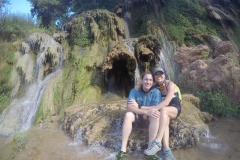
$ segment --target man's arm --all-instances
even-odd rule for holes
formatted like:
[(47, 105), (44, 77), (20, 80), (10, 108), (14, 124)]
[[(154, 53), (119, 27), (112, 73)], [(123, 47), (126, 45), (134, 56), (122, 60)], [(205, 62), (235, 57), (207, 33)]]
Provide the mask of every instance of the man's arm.
[(140, 108), (138, 103), (136, 101), (136, 97), (140, 95), (138, 95), (139, 93), (139, 91), (135, 89), (132, 89), (129, 94), (127, 105), (127, 111), (128, 111), (138, 114), (147, 115), (147, 111)]
[(133, 112), (137, 114), (142, 114), (153, 117), (154, 118), (159, 118), (160, 114), (160, 112), (156, 109), (145, 109), (139, 108), (138, 104), (137, 103), (133, 98), (132, 100), (130, 100), (128, 101), (129, 111)]
[(128, 101), (127, 106), (127, 111), (130, 111), (134, 113), (139, 114), (147, 115), (147, 110), (142, 110), (144, 109), (139, 108), (139, 106), (135, 100), (136, 99), (132, 99)]

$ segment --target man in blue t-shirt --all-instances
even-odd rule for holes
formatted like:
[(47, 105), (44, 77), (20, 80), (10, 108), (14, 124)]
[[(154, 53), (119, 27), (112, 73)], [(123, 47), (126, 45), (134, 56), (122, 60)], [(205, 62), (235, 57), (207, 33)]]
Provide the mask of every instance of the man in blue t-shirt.
[(162, 99), (161, 96), (161, 92), (156, 88), (151, 89), (151, 88), (153, 84), (153, 77), (151, 73), (152, 72), (145, 72), (142, 76), (142, 86), (139, 90), (133, 89), (130, 92), (127, 105), (127, 112), (125, 115), (122, 128), (122, 144), (121, 149), (118, 153), (117, 155), (117, 159), (121, 159), (125, 156), (126, 156), (127, 145), (128, 139), (130, 135), (132, 130), (132, 123), (140, 119), (141, 116), (144, 121), (149, 121), (149, 143), (153, 141), (157, 134), (158, 130), (158, 128), (156, 128), (156, 124), (159, 123), (159, 118), (160, 114), (158, 110), (147, 110), (141, 109), (141, 106), (156, 106), (160, 103)]

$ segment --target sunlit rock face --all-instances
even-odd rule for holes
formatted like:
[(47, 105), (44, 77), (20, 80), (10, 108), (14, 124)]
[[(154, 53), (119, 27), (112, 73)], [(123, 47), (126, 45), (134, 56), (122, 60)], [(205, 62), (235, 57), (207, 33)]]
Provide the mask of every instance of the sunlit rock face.
[(120, 18), (115, 14), (106, 10), (92, 10), (90, 11), (86, 11), (79, 15), (74, 18), (68, 23), (65, 26), (66, 31), (70, 34), (69, 36), (71, 45), (72, 44), (76, 44), (82, 46), (88, 46), (92, 44), (97, 42), (98, 43), (110, 40), (117, 41), (122, 39), (125, 38), (125, 26), (123, 20)]
[(57, 70), (61, 67), (63, 60), (62, 46), (57, 42), (50, 36), (46, 34), (40, 33), (33, 33), (27, 37), (21, 45), (21, 47), (17, 53), (15, 53), (16, 63), (13, 67), (12, 78), (14, 85), (12, 92), (11, 102), (8, 107), (4, 110), (0, 116), (0, 134), (5, 135), (12, 135), (26, 130), (30, 128), (38, 108), (41, 98), (42, 93), (45, 87), (47, 82), (55, 75)]
[[(69, 133), (74, 137), (75, 134), (79, 134), (83, 141), (90, 145), (94, 145), (99, 144), (106, 147), (119, 150), (121, 145), (121, 131), (124, 114), (126, 110), (126, 99), (121, 101), (109, 102), (98, 104), (93, 104), (74, 106), (69, 107), (65, 110), (64, 119), (64, 130)], [(206, 132), (208, 128), (204, 122), (205, 120), (204, 116), (197, 107), (199, 104), (199, 99), (191, 95), (184, 95), (183, 98), (183, 103), (182, 112), (179, 118), (171, 121), (170, 126), (170, 147), (175, 149), (185, 147), (190, 147), (196, 145), (199, 141), (199, 137)], [(130, 137), (128, 146), (129, 150), (137, 151), (141, 151), (147, 147), (148, 139), (148, 127), (140, 126), (134, 126), (133, 132)]]
[(12, 96), (14, 97), (22, 86), (20, 85), (27, 85), (32, 83), (35, 81), (44, 79), (46, 75), (53, 72), (63, 61), (62, 46), (57, 42), (50, 36), (44, 33), (33, 33), (22, 42), (21, 47), (18, 52), (15, 53), (15, 54), (17, 61), (13, 71), (12, 78), (15, 83), (16, 84), (14, 89), (13, 90)]
[[(180, 64), (182, 69), (182, 73), (179, 77), (179, 82), (185, 87), (189, 88), (202, 90), (206, 91), (210, 91), (214, 89), (218, 89), (222, 91), (227, 96), (237, 103), (239, 102), (240, 86), (239, 79), (240, 81), (240, 72), (239, 58), (237, 53), (233, 51), (232, 44), (228, 41), (221, 41), (216, 43), (215, 47), (211, 49), (212, 53), (209, 53), (209, 49), (207, 50), (202, 50), (197, 47), (191, 47), (187, 50), (198, 51), (195, 53), (201, 53), (197, 56), (194, 56), (194, 54), (189, 54), (186, 57), (187, 52), (183, 49), (186, 47), (182, 47), (178, 49), (174, 56), (176, 62)], [(191, 59), (191, 61), (188, 60)]]
[(180, 47), (178, 48), (174, 55), (174, 60), (181, 65), (181, 68), (184, 69), (190, 64), (195, 61), (201, 59), (207, 59), (209, 55), (209, 51), (210, 51), (208, 46), (206, 45), (199, 45), (195, 47), (184, 47), (186, 46)]

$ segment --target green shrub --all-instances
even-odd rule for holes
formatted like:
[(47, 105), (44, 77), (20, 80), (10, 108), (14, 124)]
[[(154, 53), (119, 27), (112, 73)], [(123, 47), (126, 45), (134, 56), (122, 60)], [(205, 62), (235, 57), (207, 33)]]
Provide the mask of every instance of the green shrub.
[(8, 104), (10, 99), (11, 89), (12, 91), (12, 85), (10, 82), (11, 70), (13, 65), (16, 61), (14, 54), (15, 51), (16, 53), (16, 46), (14, 45), (10, 42), (0, 42), (0, 49), (1, 47), (0, 54), (0, 113), (2, 113), (2, 112)]
[(206, 111), (210, 113), (218, 116), (233, 117), (240, 117), (240, 108), (239, 104), (236, 104), (234, 103), (227, 97), (222, 93), (219, 91), (203, 92), (205, 91), (198, 91), (194, 94), (200, 98), (200, 107), (202, 111)]
[(10, 99), (10, 96), (12, 87), (9, 81), (10, 77), (11, 70), (11, 66), (10, 68), (7, 64), (2, 64), (0, 68), (0, 114), (1, 114), (3, 110), (4, 110), (8, 103)]
[(0, 40), (9, 41), (14, 41), (19, 38), (25, 38), (29, 33), (29, 31), (30, 29), (35, 27), (34, 22), (30, 17), (25, 15), (9, 14), (4, 14), (4, 16), (1, 16), (0, 19)]
[(162, 17), (165, 22), (167, 32), (168, 32), (171, 40), (176, 42), (179, 45), (185, 44), (189, 46), (194, 45), (198, 45), (204, 43), (203, 39), (204, 35), (212, 34), (217, 35), (222, 38), (222, 35), (220, 29), (219, 24), (216, 24), (212, 21), (211, 21), (205, 8), (202, 0), (198, 1), (188, 0), (181, 0), (177, 1), (173, 0), (168, 0), (165, 5), (161, 10)]
[(18, 151), (26, 150), (25, 149), (25, 147), (27, 143), (27, 136), (26, 132), (24, 132), (16, 134), (13, 138), (14, 143), (15, 142), (18, 149)]
[(179, 45), (180, 45), (184, 44), (185, 34), (186, 28), (181, 26), (178, 26), (170, 24), (166, 26), (167, 29), (172, 41), (174, 41)]
[(0, 49), (1, 47), (0, 54), (0, 63), (5, 62), (7, 62), (9, 64), (14, 64), (16, 60), (14, 54), (17, 50), (17, 47), (19, 47), (14, 45), (10, 42), (3, 41), (2, 43), (0, 40)]

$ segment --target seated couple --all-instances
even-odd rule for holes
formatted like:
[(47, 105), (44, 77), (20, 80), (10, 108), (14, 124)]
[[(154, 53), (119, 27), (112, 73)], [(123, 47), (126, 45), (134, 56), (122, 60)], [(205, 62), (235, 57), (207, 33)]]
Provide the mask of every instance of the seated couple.
[[(170, 119), (174, 119), (178, 117), (181, 111), (181, 105), (180, 100), (177, 93), (177, 89), (175, 85), (172, 81), (166, 79), (164, 70), (160, 67), (153, 69), (153, 75), (149, 72), (145, 72), (141, 77), (142, 81), (142, 86), (138, 89), (132, 89), (129, 94), (127, 106), (127, 111), (124, 118), (122, 129), (122, 143), (121, 150), (118, 152), (117, 157), (118, 160), (122, 159), (126, 156), (127, 146), (128, 139), (131, 133), (132, 129), (132, 124), (135, 122), (139, 123), (141, 119), (143, 124), (143, 121), (149, 121), (149, 125), (148, 130), (149, 134), (148, 149), (144, 150), (144, 154), (148, 156), (155, 156), (157, 152), (163, 149), (162, 159), (175, 160), (173, 155), (169, 146), (169, 125)], [(153, 76), (156, 83), (153, 87)]]

